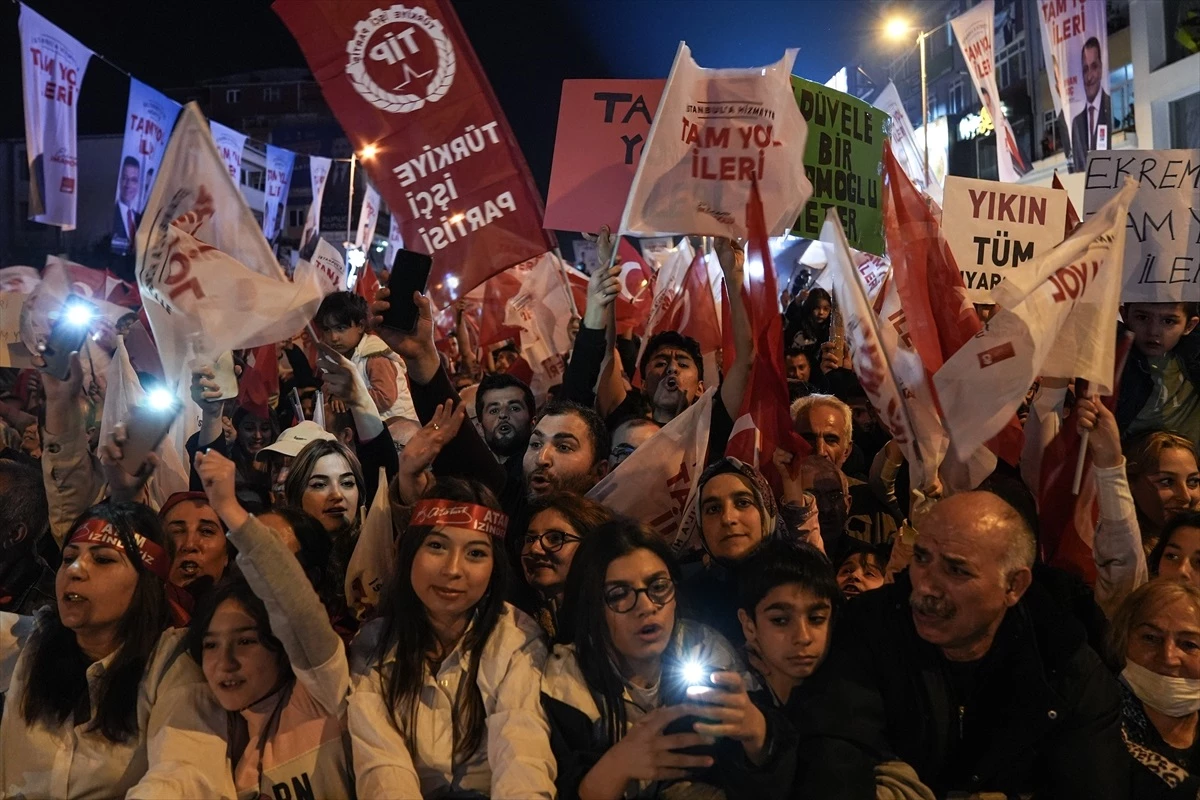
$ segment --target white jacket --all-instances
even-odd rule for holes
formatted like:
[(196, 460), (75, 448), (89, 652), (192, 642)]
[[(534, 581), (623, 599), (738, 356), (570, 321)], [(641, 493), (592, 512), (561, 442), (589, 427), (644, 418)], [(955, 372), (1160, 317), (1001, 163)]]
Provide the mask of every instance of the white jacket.
[[(494, 798), (553, 798), (555, 791), (556, 763), (549, 743), (549, 728), (539, 697), (541, 673), (547, 654), (540, 627), (528, 616), (507, 604), (482, 651), (477, 680), (487, 714), (486, 742), (464, 763), (453, 764), (452, 705), (467, 664), (459, 647), (443, 661), (435, 676), (427, 669), (416, 717), (416, 764), (410, 756), (405, 739), (394, 723), (383, 694), (380, 664), (365, 661), (374, 650), (382, 629), (382, 619), (365, 625), (352, 648), (354, 683), (348, 716), (358, 797), (376, 800), (409, 800), (450, 791), (477, 791)], [(394, 655), (384, 661), (394, 664)]]
[(1094, 593), (1097, 603), (1109, 618), (1131, 592), (1149, 580), (1148, 568), (1135, 506), (1127, 478), (1126, 463), (1123, 458), (1118, 466), (1107, 468), (1093, 467), (1099, 508), (1099, 520), (1093, 542), (1093, 553), (1097, 571)]
[(36, 626), (35, 618), (2, 613), (0, 617), (0, 690), (7, 693), (3, 717), (0, 723), (0, 796), (27, 798), (71, 798), (77, 800), (124, 797), (147, 772), (147, 747), (172, 736), (163, 723), (163, 712), (204, 679), (190, 658), (179, 658), (184, 630), (170, 629), (163, 633), (152, 655), (138, 692), (137, 705), (138, 735), (128, 743), (112, 743), (98, 731), (89, 731), (94, 714), (96, 695), (103, 673), (113, 659), (112, 655), (88, 667), (87, 675), (93, 710), (92, 720), (76, 726), (69, 721), (54, 729), (41, 724), (27, 725), (21, 714), (29, 665), (25, 647)]
[(391, 350), (383, 340), (373, 334), (364, 334), (349, 359), (358, 370), (379, 413), (384, 422), (395, 417), (402, 417), (416, 421), (418, 417), (412, 400), (407, 378), (407, 370), (403, 359)]
[(331, 800), (353, 797), (345, 717), (350, 673), (343, 643), (329, 622), (323, 606), (296, 559), (277, 536), (253, 516), (242, 527), (227, 534), (238, 550), (237, 563), (250, 586), (267, 609), (273, 635), (282, 642), (296, 678), (293, 684), (240, 711), (250, 736), (235, 773), (227, 753), (228, 715), (216, 702), (206, 684), (189, 693), (167, 712), (166, 723), (174, 735), (165, 746), (150, 749), (150, 770), (136, 794), (138, 798), (195, 797), (243, 798), (308, 796)]

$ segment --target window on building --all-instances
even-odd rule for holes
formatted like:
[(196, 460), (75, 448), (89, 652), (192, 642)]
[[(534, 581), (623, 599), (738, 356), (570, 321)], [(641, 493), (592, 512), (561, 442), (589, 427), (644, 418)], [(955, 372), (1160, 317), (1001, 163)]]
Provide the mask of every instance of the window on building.
[(250, 188), (261, 191), (265, 189), (265, 172), (261, 170), (248, 170), (243, 168), (241, 172), (241, 184)]
[(1169, 107), (1171, 139), (1170, 148), (1195, 148), (1200, 147), (1200, 92), (1172, 102)]
[(1026, 74), (1025, 65), (1025, 47), (1024, 34), (1021, 33), (995, 56), (998, 79), (998, 87), (1002, 90), (1025, 79)]
[(293, 207), (288, 209), (288, 228), (297, 228), (301, 227), (305, 224), (307, 217), (307, 209), (303, 207)]
[(227, 89), (225, 93), (225, 101), (229, 104), (237, 104), (240, 100), (240, 89)]
[(1194, 0), (1162, 0), (1163, 32), (1165, 43), (1165, 58), (1162, 64), (1152, 65), (1154, 69), (1171, 64), (1200, 52), (1200, 10)]
[(278, 102), (281, 97), (281, 92), (279, 87), (275, 86), (264, 87), (262, 91), (262, 98), (264, 102)]
[(1110, 73), (1110, 91), (1114, 130), (1132, 130), (1134, 126), (1134, 114), (1133, 110), (1134, 96), (1133, 70), (1132, 64), (1128, 64)]
[(953, 30), (949, 23), (953, 18), (959, 15), (960, 11), (958, 3), (954, 3), (947, 11), (944, 18), (945, 24), (946, 43), (948, 47), (954, 44)]
[(959, 114), (965, 109), (964, 90), (964, 82), (960, 79), (954, 81), (949, 88), (948, 99), (948, 112), (951, 114)]

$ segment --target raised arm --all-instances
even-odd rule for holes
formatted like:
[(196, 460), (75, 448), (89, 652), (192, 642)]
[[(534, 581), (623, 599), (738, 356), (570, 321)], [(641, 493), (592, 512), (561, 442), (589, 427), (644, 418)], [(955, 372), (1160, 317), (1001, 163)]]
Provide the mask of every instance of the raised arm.
[(79, 403), (82, 389), (82, 370), (77, 353), (70, 356), (70, 370), (66, 381), (61, 381), (47, 373), (41, 373), (46, 396), (45, 421), (42, 430), (43, 450), (41, 462), (49, 509), (51, 530), (57, 542), (61, 545), (73, 521), (85, 510), (103, 497), (104, 482), (99, 470), (99, 463), (88, 450), (88, 440)]
[(721, 385), (720, 400), (731, 416), (738, 415), (748, 383), (755, 354), (754, 340), (742, 291), (744, 276), (744, 247), (731, 239), (716, 239), (715, 247), (726, 284), (735, 352), (735, 358)]

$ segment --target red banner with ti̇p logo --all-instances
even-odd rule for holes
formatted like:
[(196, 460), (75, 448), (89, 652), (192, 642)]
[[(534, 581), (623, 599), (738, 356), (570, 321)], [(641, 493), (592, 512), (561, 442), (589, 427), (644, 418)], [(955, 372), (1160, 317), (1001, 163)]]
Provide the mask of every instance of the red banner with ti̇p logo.
[(443, 306), (504, 269), (553, 249), (542, 227), (543, 206), (523, 158), (449, 0), (424, 0), (418, 5), (382, 5), (376, 0), (276, 0), (274, 7), (300, 45), (327, 100), (357, 152), (375, 152), (363, 165), (393, 214), (400, 216), (402, 236), (408, 247), (435, 257), (428, 290), (436, 303)]

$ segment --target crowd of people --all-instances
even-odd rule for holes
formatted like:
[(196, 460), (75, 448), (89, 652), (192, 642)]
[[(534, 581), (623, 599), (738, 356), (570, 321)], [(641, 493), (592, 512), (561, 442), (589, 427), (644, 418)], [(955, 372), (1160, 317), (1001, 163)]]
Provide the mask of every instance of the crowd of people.
[[(1024, 407), (1026, 451), (1019, 465), (1002, 462), (970, 492), (916, 484), (843, 353), (834, 297), (818, 287), (788, 300), (780, 318), (793, 425), (812, 453), (764, 453), (782, 478), (775, 489), (759, 469), (724, 452), (756, 364), (755, 340), (740, 291), (726, 295), (732, 354), (720, 374), (707, 374), (698, 343), (674, 330), (617, 343), (615, 370), (607, 327), (619, 289), (619, 267), (595, 270), (581, 319), (569, 320), (574, 343), (561, 383), (541, 399), (517, 376), (520, 351), (506, 344), (480, 355), (459, 325), (455, 360), (438, 349), (430, 302), (418, 293), (415, 332), (380, 326), (391, 299), (384, 287), (372, 303), (348, 291), (327, 295), (313, 319), (317, 347), (280, 343), (281, 402), (226, 401), (210, 367), (196, 366), (189, 389), (201, 419), (187, 447), (190, 488), (164, 498), (154, 491), (158, 456), (129, 472), (124, 425), (98, 439), (105, 393), (74, 355), (65, 380), (41, 370), (3, 370), (0, 437), (0, 796), (28, 798), (946, 798), (1194, 798), (1200, 796), (1200, 313), (1196, 303), (1126, 304), (1121, 314), (1133, 342), (1114, 404), (1088, 397), (1064, 381), (1041, 380)], [(696, 547), (681, 549), (587, 494), (704, 395), (712, 396), (706, 466), (695, 482)], [(1074, 409), (1070, 424), (1086, 432), (1099, 517), (1089, 520), (1095, 579), (1044, 563), (1035, 491), (1042, 450)], [(727, 286), (743, 285), (743, 253), (730, 241), (715, 246)], [(365, 525), (373, 503), (389, 511), (384, 528)]]

